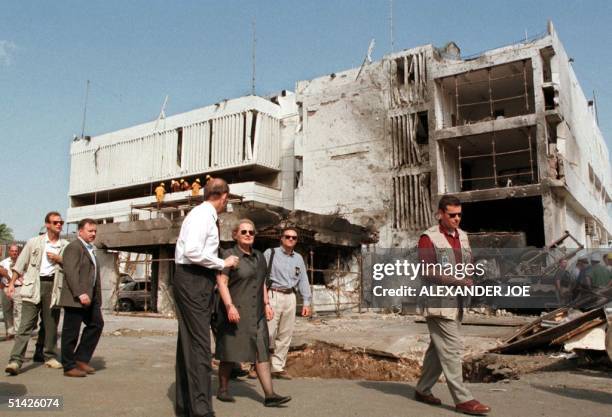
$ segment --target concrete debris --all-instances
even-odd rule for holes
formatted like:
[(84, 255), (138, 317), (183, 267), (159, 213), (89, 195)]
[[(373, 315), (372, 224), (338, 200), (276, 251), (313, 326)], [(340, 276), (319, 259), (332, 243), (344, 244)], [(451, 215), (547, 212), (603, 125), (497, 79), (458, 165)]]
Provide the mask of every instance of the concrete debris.
[(606, 324), (602, 324), (575, 336), (566, 341), (564, 345), (564, 350), (570, 352), (578, 350), (596, 350), (605, 351), (606, 349), (605, 343), (606, 335)]
[(592, 330), (599, 329), (604, 332), (607, 320), (604, 306), (612, 299), (612, 288), (606, 288), (593, 293), (576, 301), (573, 305), (560, 308), (544, 315), (518, 330), (515, 334), (500, 345), (490, 350), (490, 352), (515, 354), (537, 350), (569, 345), (570, 349), (605, 350), (605, 333), (595, 332), (591, 335)]

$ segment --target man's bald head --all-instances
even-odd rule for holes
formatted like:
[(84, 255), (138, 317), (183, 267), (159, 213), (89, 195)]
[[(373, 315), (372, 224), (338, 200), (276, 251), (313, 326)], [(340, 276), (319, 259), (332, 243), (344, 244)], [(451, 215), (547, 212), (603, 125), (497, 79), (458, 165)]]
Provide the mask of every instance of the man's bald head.
[(204, 198), (206, 201), (215, 200), (221, 198), (225, 194), (229, 194), (229, 187), (226, 181), (220, 178), (211, 178), (206, 184), (204, 192)]

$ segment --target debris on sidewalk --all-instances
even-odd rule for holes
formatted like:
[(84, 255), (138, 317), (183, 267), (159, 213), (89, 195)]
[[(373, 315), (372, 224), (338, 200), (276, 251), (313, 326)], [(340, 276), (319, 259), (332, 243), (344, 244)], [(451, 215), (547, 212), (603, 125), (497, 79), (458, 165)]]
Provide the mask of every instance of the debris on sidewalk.
[(490, 350), (489, 352), (511, 354), (524, 353), (541, 349), (564, 346), (566, 351), (571, 351), (575, 349), (599, 350), (606, 351), (605, 343), (607, 320), (605, 307), (612, 297), (612, 288), (607, 288), (592, 293), (588, 296), (581, 298), (569, 306), (562, 307), (544, 315), (518, 330), (514, 335), (507, 339), (500, 345)]

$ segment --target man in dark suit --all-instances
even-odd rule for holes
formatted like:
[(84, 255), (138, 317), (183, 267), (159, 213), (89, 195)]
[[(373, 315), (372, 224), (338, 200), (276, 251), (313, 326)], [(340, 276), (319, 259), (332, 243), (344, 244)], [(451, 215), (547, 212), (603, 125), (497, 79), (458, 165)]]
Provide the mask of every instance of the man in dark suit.
[[(63, 257), (64, 281), (62, 285), (60, 298), (58, 304), (64, 308), (64, 317), (61, 342), (61, 352), (64, 375), (70, 377), (81, 377), (95, 373), (95, 369), (88, 364), (92, 356), (101, 335), (104, 323), (101, 311), (101, 287), (98, 261), (95, 256), (93, 242), (96, 236), (96, 222), (92, 219), (82, 219), (78, 225), (78, 239), (70, 243), (65, 249)], [(77, 348), (81, 323), (85, 325)]]

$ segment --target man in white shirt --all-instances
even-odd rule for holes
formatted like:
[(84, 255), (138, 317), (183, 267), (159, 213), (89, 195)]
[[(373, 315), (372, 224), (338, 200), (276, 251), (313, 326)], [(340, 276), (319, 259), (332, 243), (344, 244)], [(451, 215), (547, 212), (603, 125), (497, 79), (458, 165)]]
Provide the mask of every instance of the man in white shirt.
[(214, 417), (212, 404), (210, 323), (214, 290), (217, 272), (223, 269), (237, 266), (239, 257), (231, 256), (225, 259), (218, 258), (218, 249), (220, 240), (217, 215), (225, 210), (229, 194), (229, 188), (226, 182), (219, 178), (213, 178), (205, 187), (204, 196), (205, 202), (193, 209), (184, 219), (175, 249), (175, 273), (172, 284), (179, 327), (177, 346), (176, 369), (176, 395), (175, 412), (177, 416), (202, 417)]
[(13, 339), (19, 326), (21, 307), (20, 289), (22, 284), (21, 280), (15, 283), (15, 292), (12, 299), (8, 297), (8, 285), (12, 276), (12, 269), (19, 255), (19, 247), (15, 244), (11, 244), (8, 248), (8, 257), (0, 262), (0, 300), (2, 304), (3, 313), (6, 331), (6, 340)]
[(25, 245), (14, 266), (11, 280), (8, 287), (7, 295), (12, 298), (15, 292), (15, 283), (23, 276), (23, 284), (21, 288), (22, 308), (21, 323), (16, 335), (9, 362), (4, 371), (12, 375), (17, 375), (22, 365), (29, 340), (36, 325), (39, 313), (42, 311), (45, 341), (43, 353), (46, 367), (57, 369), (61, 369), (62, 365), (57, 359), (57, 330), (60, 313), (60, 309), (52, 308), (51, 303), (54, 281), (60, 272), (59, 266), (62, 262), (61, 253), (69, 242), (60, 238), (64, 222), (58, 212), (49, 212), (45, 217), (46, 233), (31, 239)]

